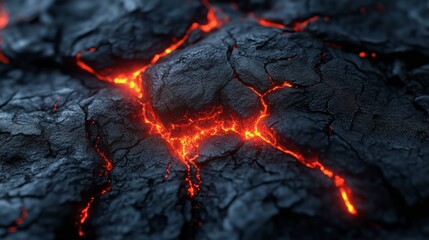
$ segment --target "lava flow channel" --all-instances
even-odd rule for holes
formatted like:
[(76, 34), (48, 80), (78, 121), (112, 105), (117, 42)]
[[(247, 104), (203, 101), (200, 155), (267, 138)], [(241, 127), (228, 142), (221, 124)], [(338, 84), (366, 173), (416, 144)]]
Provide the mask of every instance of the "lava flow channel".
[[(317, 157), (307, 158), (302, 153), (297, 147), (285, 146), (278, 141), (277, 136), (273, 129), (267, 128), (263, 123), (266, 118), (270, 116), (266, 99), (269, 94), (280, 89), (294, 87), (288, 82), (278, 85), (273, 85), (272, 88), (264, 92), (260, 92), (252, 87), (246, 86), (251, 90), (259, 97), (262, 108), (255, 116), (248, 119), (241, 119), (229, 113), (221, 106), (214, 107), (211, 111), (202, 112), (195, 116), (182, 119), (176, 124), (163, 124), (162, 120), (158, 117), (150, 101), (150, 97), (146, 95), (141, 86), (141, 74), (163, 57), (174, 51), (186, 41), (192, 31), (199, 29), (206, 32), (216, 29), (222, 25), (223, 21), (217, 19), (213, 8), (209, 5), (207, 1), (203, 1), (209, 9), (208, 16), (208, 23), (204, 25), (193, 23), (184, 36), (161, 53), (154, 56), (149, 64), (132, 73), (119, 75), (115, 77), (102, 75), (98, 73), (81, 59), (81, 53), (77, 53), (76, 60), (79, 67), (95, 76), (100, 80), (111, 82), (118, 84), (127, 86), (137, 98), (142, 107), (142, 120), (150, 128), (149, 133), (161, 137), (166, 143), (171, 151), (187, 168), (187, 174), (186, 181), (188, 185), (188, 192), (191, 198), (195, 197), (196, 193), (200, 190), (201, 179), (196, 161), (199, 156), (198, 151), (200, 143), (209, 138), (229, 134), (235, 134), (239, 136), (244, 140), (253, 140), (263, 142), (284, 153), (293, 157), (308, 168), (316, 169), (332, 180), (339, 191), (342, 199), (347, 210), (351, 215), (357, 215), (357, 210), (351, 200), (352, 191), (342, 177), (327, 168), (321, 163)], [(94, 48), (89, 51), (95, 51)]]

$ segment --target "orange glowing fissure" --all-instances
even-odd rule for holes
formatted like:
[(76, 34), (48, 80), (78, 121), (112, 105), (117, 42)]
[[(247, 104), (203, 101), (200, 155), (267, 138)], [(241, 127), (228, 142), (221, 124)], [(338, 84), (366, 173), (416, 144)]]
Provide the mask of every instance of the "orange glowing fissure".
[[(186, 117), (175, 123), (164, 124), (154, 110), (148, 97), (141, 87), (141, 74), (163, 57), (169, 54), (185, 43), (192, 31), (199, 29), (204, 32), (209, 32), (220, 27), (226, 21), (217, 19), (214, 8), (210, 6), (208, 2), (204, 1), (205, 6), (209, 9), (207, 17), (208, 23), (204, 25), (193, 23), (184, 36), (161, 53), (154, 56), (149, 64), (130, 74), (124, 74), (114, 77), (101, 75), (81, 60), (81, 53), (77, 53), (76, 60), (79, 67), (95, 76), (99, 79), (128, 87), (131, 93), (136, 96), (142, 108), (142, 120), (149, 128), (149, 134), (158, 136), (164, 140), (174, 156), (186, 166), (187, 172), (186, 180), (188, 187), (188, 193), (192, 199), (199, 192), (202, 181), (196, 161), (199, 156), (198, 150), (201, 143), (211, 137), (229, 134), (234, 134), (245, 140), (253, 140), (265, 143), (278, 150), (293, 157), (308, 168), (316, 169), (332, 180), (339, 191), (347, 211), (352, 215), (356, 215), (357, 211), (351, 201), (351, 190), (347, 185), (342, 177), (327, 168), (316, 158), (307, 158), (298, 150), (284, 146), (279, 142), (273, 129), (269, 129), (263, 123), (266, 118), (270, 116), (266, 99), (269, 94), (284, 88), (295, 88), (292, 84), (286, 81), (282, 84), (274, 85), (268, 91), (260, 92), (251, 87), (246, 86), (259, 97), (262, 107), (256, 115), (248, 119), (243, 119), (236, 117), (224, 110), (222, 106), (213, 107), (210, 111), (202, 112), (192, 117)], [(309, 20), (299, 26), (300, 29), (311, 21)], [(168, 167), (166, 179), (170, 171)]]
[[(250, 13), (248, 17), (255, 19), (259, 25), (266, 27), (281, 29), (286, 29), (287, 27), (288, 26), (281, 23), (266, 19), (258, 17), (254, 13)], [(321, 17), (317, 16), (312, 16), (312, 17), (305, 19), (301, 21), (295, 21), (291, 23), (289, 27), (294, 31), (296, 32), (300, 32), (304, 30), (310, 23), (315, 21), (319, 19)]]
[[(84, 225), (88, 218), (89, 213), (88, 213), (96, 197), (99, 197), (107, 193), (111, 190), (111, 182), (110, 178), (108, 178), (107, 183), (107, 185), (103, 188), (96, 195), (92, 196), (86, 204), (84, 208), (80, 211), (79, 220), (77, 223), (78, 233), (80, 237), (84, 237), (85, 233), (83, 229), (83, 225)], [(108, 177), (108, 176), (110, 172), (113, 168), (113, 163), (99, 147), (100, 138), (98, 135), (94, 146), (98, 154), (102, 159), (104, 163), (103, 165), (104, 173), (105, 174), (100, 174), (100, 176)]]

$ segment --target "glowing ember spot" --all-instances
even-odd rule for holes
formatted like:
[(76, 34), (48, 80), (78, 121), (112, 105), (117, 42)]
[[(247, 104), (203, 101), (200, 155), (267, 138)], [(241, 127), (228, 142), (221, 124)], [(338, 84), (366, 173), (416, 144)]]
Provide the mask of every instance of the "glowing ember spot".
[[(222, 21), (217, 20), (207, 1), (202, 1), (209, 10), (207, 17), (208, 23), (204, 25), (193, 23), (184, 36), (162, 52), (154, 56), (149, 64), (130, 74), (124, 74), (116, 77), (104, 76), (98, 73), (81, 60), (80, 52), (76, 57), (78, 66), (102, 80), (112, 82), (119, 85), (127, 86), (137, 98), (142, 107), (142, 122), (148, 126), (149, 134), (158, 136), (164, 140), (175, 157), (186, 166), (187, 175), (185, 181), (188, 186), (188, 194), (192, 199), (200, 190), (201, 178), (196, 160), (200, 157), (198, 151), (201, 142), (215, 136), (222, 136), (228, 134), (234, 134), (239, 136), (244, 140), (253, 140), (265, 143), (278, 150), (293, 157), (308, 168), (316, 169), (333, 181), (341, 194), (345, 206), (350, 214), (358, 214), (351, 202), (349, 194), (350, 190), (345, 183), (343, 178), (329, 170), (319, 162), (318, 158), (306, 158), (296, 146), (285, 146), (279, 143), (276, 131), (268, 128), (262, 123), (270, 115), (266, 98), (270, 93), (286, 88), (295, 88), (292, 84), (286, 81), (279, 85), (275, 85), (270, 89), (262, 93), (251, 87), (246, 86), (259, 97), (262, 108), (258, 113), (248, 119), (242, 119), (224, 110), (222, 106), (213, 107), (210, 111), (201, 112), (191, 117), (187, 116), (173, 123), (165, 124), (156, 113), (150, 101), (150, 97), (141, 89), (141, 74), (163, 57), (171, 53), (183, 44), (188, 38), (190, 33), (197, 29), (205, 32), (219, 27)], [(316, 16), (301, 22), (292, 23), (292, 28), (296, 31), (302, 31), (309, 23), (320, 18)], [(170, 171), (170, 167), (167, 167), (166, 179)]]
[(58, 103), (61, 99), (60, 95), (59, 97), (58, 95), (56, 102), (55, 100), (53, 107), (53, 112), (56, 112), (57, 111)]
[(171, 163), (169, 163), (167, 167), (165, 176), (164, 177), (165, 179), (169, 179), (168, 178), (171, 173)]
[(365, 52), (360, 52), (359, 55), (359, 57), (363, 58), (367, 57), (367, 53)]
[(368, 57), (369, 56), (373, 57), (371, 58), (376, 58), (377, 56), (377, 54), (373, 52), (369, 54), (369, 53), (363, 51), (359, 53), (359, 57), (364, 58)]
[(216, 17), (216, 13), (214, 8), (212, 7), (208, 1), (209, 0), (203, 0), (203, 2), (204, 6), (208, 9), (207, 20), (208, 21), (207, 24), (203, 25), (202, 25), (199, 27), (201, 31), (206, 32), (210, 32), (215, 29), (220, 27), (227, 19), (220, 20)]
[(28, 213), (25, 207), (21, 207), (21, 213), (20, 217), (15, 220), (12, 226), (8, 227), (7, 230), (9, 233), (13, 233), (17, 231), (18, 229), (18, 225), (20, 225), (24, 223), (28, 215)]

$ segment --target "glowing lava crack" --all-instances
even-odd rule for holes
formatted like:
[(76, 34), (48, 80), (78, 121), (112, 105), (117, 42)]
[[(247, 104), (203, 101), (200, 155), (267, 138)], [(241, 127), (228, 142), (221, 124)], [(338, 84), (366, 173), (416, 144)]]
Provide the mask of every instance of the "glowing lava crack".
[[(88, 218), (90, 208), (94, 202), (96, 198), (101, 196), (107, 193), (111, 190), (111, 183), (110, 172), (113, 168), (113, 164), (112, 162), (100, 148), (100, 137), (97, 135), (94, 145), (95, 150), (103, 161), (103, 173), (100, 173), (99, 176), (107, 178), (107, 184), (99, 191), (94, 195), (90, 197), (89, 201), (87, 202), (85, 206), (80, 212), (79, 219), (77, 223), (77, 225), (78, 233), (80, 237), (84, 237), (85, 233), (83, 229), (84, 224)], [(95, 124), (95, 121), (90, 121), (90, 124), (93, 125)]]
[[(210, 6), (208, 2), (204, 0), (204, 5), (209, 9), (207, 17), (208, 23), (203, 25), (198, 23), (193, 23), (182, 38), (160, 53), (154, 56), (149, 64), (134, 72), (113, 77), (98, 73), (81, 59), (81, 53), (77, 53), (76, 60), (79, 67), (95, 76), (99, 79), (128, 87), (137, 98), (142, 107), (142, 121), (150, 128), (149, 133), (164, 139), (170, 150), (187, 168), (187, 175), (186, 180), (190, 197), (194, 197), (200, 189), (201, 179), (196, 161), (199, 156), (198, 151), (200, 143), (209, 138), (229, 134), (236, 134), (244, 140), (252, 140), (267, 144), (281, 152), (293, 157), (308, 168), (316, 169), (332, 180), (339, 191), (347, 211), (354, 216), (358, 213), (351, 200), (351, 190), (342, 177), (327, 168), (315, 157), (306, 157), (294, 144), (282, 144), (274, 130), (264, 126), (263, 121), (270, 115), (266, 98), (270, 93), (285, 88), (295, 88), (288, 82), (278, 85), (273, 85), (268, 91), (260, 92), (250, 86), (246, 86), (256, 94), (259, 98), (262, 108), (256, 115), (247, 119), (242, 119), (227, 111), (221, 106), (214, 107), (210, 110), (191, 117), (186, 117), (174, 123), (164, 124), (157, 115), (146, 92), (142, 91), (141, 74), (163, 57), (169, 54), (185, 43), (191, 33), (198, 29), (204, 32), (209, 32), (220, 27), (227, 19), (220, 20), (216, 18), (215, 9)], [(314, 17), (300, 25), (295, 30), (302, 30), (308, 23), (318, 18)], [(280, 27), (267, 24), (259, 24), (271, 27)], [(83, 213), (87, 216), (87, 207)], [(93, 47), (90, 52), (97, 51)]]

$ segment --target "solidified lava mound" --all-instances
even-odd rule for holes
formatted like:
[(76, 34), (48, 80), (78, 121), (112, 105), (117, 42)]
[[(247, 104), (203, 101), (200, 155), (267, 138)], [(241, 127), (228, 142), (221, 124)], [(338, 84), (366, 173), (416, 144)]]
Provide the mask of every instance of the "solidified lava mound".
[(99, 0), (5, 0), (0, 5), (0, 239), (373, 239), (429, 239), (429, 55), (429, 4), (423, 0), (394, 1), (386, 0), (343, 1), (325, 0), (252, 0), (248, 1), (182, 0)]

